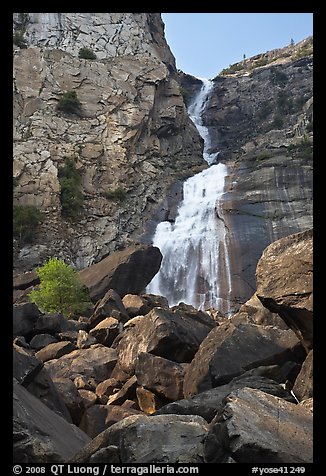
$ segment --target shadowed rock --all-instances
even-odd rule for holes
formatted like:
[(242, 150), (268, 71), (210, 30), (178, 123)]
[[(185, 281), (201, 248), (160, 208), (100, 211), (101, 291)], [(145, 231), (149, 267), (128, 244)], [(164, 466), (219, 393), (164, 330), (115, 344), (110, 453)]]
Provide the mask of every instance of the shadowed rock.
[(83, 448), (91, 439), (77, 427), (69, 423), (42, 403), (39, 399), (35, 397), (20, 385), (14, 381), (13, 406), (13, 420), (14, 436), (13, 457), (14, 463), (61, 463), (71, 458), (75, 453)]
[(89, 291), (91, 299), (95, 302), (103, 297), (109, 289), (113, 289), (121, 296), (128, 294), (139, 294), (147, 285), (152, 279), (158, 271), (162, 260), (162, 256), (158, 248), (145, 245), (127, 247), (124, 251), (118, 251), (113, 253), (97, 263), (79, 272), (80, 279), (87, 287)]
[(263, 305), (271, 311), (279, 314), (289, 327), (293, 329), (308, 351), (313, 347), (313, 302), (312, 298), (313, 286), (313, 231), (309, 230), (304, 232), (291, 235), (276, 241), (267, 247), (263, 253), (258, 263), (256, 272), (257, 286), (257, 294)]
[(205, 442), (205, 460), (209, 463), (221, 463), (226, 457), (230, 456), (238, 463), (311, 463), (313, 456), (313, 425), (312, 414), (309, 409), (286, 401), (275, 396), (269, 395), (257, 389), (244, 388), (230, 394), (226, 399), (223, 411), (212, 421), (210, 430)]

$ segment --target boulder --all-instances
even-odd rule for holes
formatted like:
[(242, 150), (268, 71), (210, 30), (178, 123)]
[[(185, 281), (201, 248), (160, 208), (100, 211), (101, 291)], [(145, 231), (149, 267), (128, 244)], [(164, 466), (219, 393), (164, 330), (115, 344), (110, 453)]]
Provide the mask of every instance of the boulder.
[(26, 388), (32, 394), (43, 402), (46, 406), (60, 415), (71, 423), (71, 419), (64, 402), (58, 393), (48, 373), (43, 366), (43, 362), (23, 349), (18, 347), (14, 346), (13, 353), (13, 376), (17, 382)]
[(169, 305), (168, 300), (166, 297), (160, 295), (150, 294), (142, 294), (142, 297), (146, 299), (149, 304), (151, 308), (158, 307), (164, 308), (165, 309), (169, 309)]
[(287, 329), (289, 328), (281, 317), (277, 313), (273, 313), (263, 306), (261, 302), (258, 298), (256, 292), (246, 303), (242, 305), (237, 313), (231, 318), (233, 323), (236, 320), (244, 318), (255, 324), (259, 324), (267, 326), (275, 326), (281, 329)]
[(313, 350), (311, 350), (303, 364), (300, 372), (296, 379), (292, 390), (297, 399), (300, 401), (313, 397)]
[(285, 330), (274, 327), (257, 325), (246, 321), (234, 325), (230, 320), (223, 323), (211, 331), (201, 344), (197, 353), (186, 371), (184, 382), (184, 396), (188, 397), (226, 383), (246, 370), (263, 365), (281, 364), (294, 357), (294, 353), (301, 347), (298, 339), (292, 330)]
[(112, 317), (108, 317), (103, 320), (90, 331), (90, 336), (95, 338), (97, 342), (108, 347), (110, 347), (115, 339), (121, 331), (120, 326), (118, 320)]
[(303, 232), (294, 234), (278, 240), (274, 242), (265, 249), (258, 263), (256, 271), (257, 289), (257, 295), (265, 307), (271, 311), (279, 314), (289, 327), (293, 329), (308, 351), (313, 347), (313, 302), (312, 298), (313, 286), (313, 230), (308, 230)]
[(73, 351), (76, 347), (69, 341), (64, 341), (58, 342), (51, 343), (37, 352), (36, 355), (37, 358), (44, 362), (54, 359), (57, 359)]
[(43, 362), (24, 349), (18, 346), (14, 345), (13, 350), (13, 376), (17, 381), (20, 384), (26, 387), (30, 384), (43, 367)]
[(67, 378), (60, 378), (52, 380), (57, 391), (64, 402), (70, 414), (73, 423), (78, 426), (80, 422), (82, 416), (85, 410), (84, 402), (77, 389), (73, 382)]
[(84, 389), (79, 389), (78, 392), (83, 402), (85, 409), (87, 409), (96, 404), (97, 402), (97, 396), (93, 391)]
[(48, 361), (44, 364), (52, 378), (69, 378), (73, 381), (76, 377), (81, 376), (88, 380), (93, 377), (97, 383), (98, 383), (110, 377), (117, 360), (117, 355), (115, 350), (110, 348), (105, 347), (98, 344), (87, 349), (81, 349), (75, 350), (65, 355), (58, 359)]
[(95, 391), (96, 395), (100, 398), (104, 396), (108, 397), (114, 394), (117, 390), (121, 388), (121, 386), (117, 380), (113, 378), (110, 378), (105, 380), (98, 384)]
[(29, 392), (39, 399), (44, 404), (50, 409), (62, 417), (71, 424), (72, 419), (65, 403), (53, 382), (46, 369), (42, 367), (42, 369), (33, 380), (26, 388)]
[(95, 337), (94, 336), (90, 336), (85, 330), (79, 330), (78, 333), (77, 340), (76, 344), (79, 349), (84, 349), (88, 348), (97, 343), (97, 341)]
[[(150, 415), (156, 412), (160, 408), (164, 405), (164, 402), (155, 394), (149, 390), (143, 387), (136, 387), (136, 394), (139, 407), (143, 412)], [(177, 413), (179, 412), (170, 411), (165, 413)]]
[(87, 286), (91, 299), (95, 302), (103, 297), (109, 289), (113, 289), (122, 297), (129, 293), (134, 294), (138, 294), (145, 289), (147, 285), (152, 279), (158, 271), (162, 260), (162, 256), (158, 248), (146, 245), (134, 245), (121, 251), (117, 251), (111, 254), (97, 263), (78, 272), (82, 283)]
[(34, 331), (35, 334), (42, 334), (44, 333), (52, 335), (68, 330), (69, 324), (67, 320), (62, 314), (58, 313), (56, 314), (45, 314), (40, 316), (35, 324)]
[(137, 383), (147, 389), (152, 391), (161, 396), (173, 401), (183, 398), (183, 382), (185, 370), (183, 366), (161, 357), (146, 353), (140, 353), (138, 356), (135, 369), (135, 374), (137, 378)]
[(215, 417), (210, 426), (210, 430), (205, 441), (205, 461), (209, 463), (220, 463), (230, 456), (238, 463), (264, 464), (269, 463), (287, 464), (294, 463), (298, 464), (307, 463), (312, 463), (313, 455), (313, 423), (312, 414), (307, 408), (289, 402), (256, 389), (243, 388), (232, 393), (226, 398), (223, 410)]
[(97, 451), (112, 445), (118, 447), (121, 463), (198, 463), (203, 462), (203, 443), (209, 427), (203, 418), (196, 416), (162, 415), (156, 416), (134, 415), (126, 418), (105, 430), (96, 437), (72, 458), (71, 463), (87, 463)]
[(114, 405), (120, 405), (127, 399), (129, 399), (135, 396), (135, 392), (137, 383), (137, 377), (134, 375), (125, 382), (122, 387), (119, 391), (109, 396), (107, 404), (109, 405), (113, 404)]
[(51, 344), (59, 341), (56, 338), (49, 334), (37, 334), (32, 338), (30, 342), (30, 346), (37, 351), (45, 347), (49, 344)]
[(118, 293), (114, 289), (109, 289), (105, 294), (103, 298), (97, 302), (93, 313), (89, 321), (89, 325), (91, 329), (98, 325), (101, 321), (108, 317), (113, 317), (119, 321), (124, 322), (128, 321), (129, 317), (125, 309), (121, 299)]
[(87, 409), (83, 415), (82, 419), (80, 423), (79, 428), (92, 438), (94, 438), (103, 431), (118, 422), (129, 416), (142, 414), (142, 412), (135, 410), (122, 408), (115, 405), (94, 405)]
[(26, 302), (22, 303), (13, 305), (13, 336), (30, 336), (36, 323), (41, 313), (38, 308), (34, 303)]
[(147, 352), (179, 363), (186, 362), (190, 362), (198, 349), (200, 344), (207, 335), (217, 324), (211, 319), (199, 319), (194, 316), (185, 316), (179, 311), (172, 311), (160, 308), (154, 308), (150, 313), (140, 319), (133, 327), (129, 327), (122, 332), (118, 338), (117, 350), (120, 368), (131, 376), (134, 372), (137, 356), (142, 352)]
[(14, 380), (13, 399), (13, 459), (14, 463), (62, 463), (70, 459), (74, 454), (82, 449), (86, 444), (90, 442), (90, 438), (81, 430), (64, 419), (44, 405), (41, 401), (31, 394)]
[(148, 301), (145, 297), (136, 295), (134, 294), (128, 294), (123, 297), (122, 301), (127, 313), (128, 313), (129, 317), (134, 317), (140, 315), (144, 315), (148, 313), (153, 307)]
[(32, 286), (36, 285), (40, 283), (40, 280), (36, 271), (37, 270), (31, 270), (33, 271), (28, 271), (24, 273), (14, 275), (13, 278), (13, 289), (16, 290), (24, 290)]
[(18, 336), (13, 339), (13, 344), (26, 349), (31, 349), (31, 348), (30, 344), (27, 343), (25, 337), (23, 336)]
[(198, 394), (186, 399), (180, 400), (175, 402), (169, 403), (158, 410), (155, 414), (179, 414), (198, 415), (202, 417), (210, 423), (217, 413), (222, 411), (224, 404), (224, 399), (232, 392), (241, 388), (246, 387), (258, 389), (266, 393), (294, 402), (292, 395), (279, 384), (272, 380), (263, 376), (254, 374), (251, 369), (240, 376), (233, 379), (229, 383)]

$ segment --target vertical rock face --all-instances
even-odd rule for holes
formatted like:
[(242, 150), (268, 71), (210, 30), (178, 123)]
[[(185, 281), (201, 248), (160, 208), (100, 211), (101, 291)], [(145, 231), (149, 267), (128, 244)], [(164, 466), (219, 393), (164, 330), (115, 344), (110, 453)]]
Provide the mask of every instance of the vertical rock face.
[[(313, 139), (312, 126), (313, 91), (312, 83), (313, 58), (311, 37), (296, 45), (258, 55), (231, 66), (213, 80), (215, 85), (204, 115), (204, 125), (209, 128), (211, 140), (211, 153), (220, 151), (219, 160), (226, 163), (229, 169), (229, 176), (226, 181), (225, 193), (220, 202), (218, 214), (227, 227), (227, 239), (229, 250), (232, 287), (230, 298), (234, 311), (255, 292), (255, 267), (264, 249), (272, 242), (282, 237), (308, 229), (312, 227), (312, 143)], [(197, 79), (182, 75), (181, 82), (190, 92), (197, 90)]]
[[(43, 257), (54, 254), (70, 261), (79, 268), (85, 267), (117, 248), (139, 238), (149, 217), (160, 201), (164, 199), (171, 184), (177, 180), (193, 174), (202, 166), (202, 142), (194, 126), (188, 117), (178, 84), (174, 59), (164, 39), (164, 26), (158, 13), (16, 13), (14, 17), (14, 32), (21, 34), (26, 47), (14, 46), (14, 177), (15, 181), (14, 205), (35, 205), (44, 212), (46, 217), (34, 242), (24, 247), (16, 243), (15, 264), (18, 270), (32, 269)], [(64, 164), (66, 157), (74, 160), (80, 177), (83, 200), (82, 212), (73, 224), (61, 215), (59, 170)], [(82, 106), (78, 115), (58, 111), (56, 107), (61, 96), (68, 91), (74, 91)], [(80, 48), (86, 48), (96, 55), (95, 60), (79, 58)], [(113, 194), (116, 190), (124, 191), (120, 196)]]

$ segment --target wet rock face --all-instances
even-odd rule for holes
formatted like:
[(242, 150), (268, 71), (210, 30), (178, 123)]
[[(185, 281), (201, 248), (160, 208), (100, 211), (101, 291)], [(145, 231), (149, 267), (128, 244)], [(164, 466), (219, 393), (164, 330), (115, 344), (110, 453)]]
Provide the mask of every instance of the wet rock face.
[[(14, 164), (15, 189), (14, 196), (15, 205), (30, 204), (35, 205), (47, 214), (34, 243), (21, 248), (16, 245), (15, 264), (18, 270), (32, 269), (44, 254), (54, 254), (71, 261), (79, 268), (85, 267), (132, 240), (138, 240), (144, 231), (145, 224), (164, 198), (169, 187), (174, 181), (193, 174), (203, 163), (201, 152), (202, 142), (194, 126), (188, 117), (176, 78), (174, 59), (164, 39), (163, 24), (159, 14), (115, 13), (94, 14), (66, 13), (34, 13), (29, 15), (25, 28), (26, 49), (14, 48), (14, 137), (15, 141)], [(73, 158), (82, 182), (81, 188), (84, 198), (82, 212), (73, 226), (61, 217), (59, 170), (66, 157)], [(81, 103), (80, 115), (59, 112), (56, 108), (60, 96), (67, 91), (75, 91)], [(97, 55), (95, 60), (78, 58), (80, 48), (87, 48)], [(106, 193), (123, 190), (123, 200)], [(18, 28), (20, 14), (15, 14), (14, 29)]]
[[(313, 56), (309, 54), (300, 58), (284, 50), (289, 55), (277, 60), (265, 66), (215, 78), (213, 91), (205, 109), (204, 124), (210, 129), (211, 153), (220, 151), (219, 160), (226, 163), (229, 169), (225, 185), (225, 193), (221, 199), (217, 210), (218, 216), (225, 222), (232, 286), (227, 298), (233, 311), (237, 311), (240, 305), (248, 300), (255, 290), (255, 268), (263, 250), (272, 242), (282, 237), (308, 229), (312, 227), (312, 143), (313, 139), (312, 124), (313, 99), (312, 80)], [(197, 80), (184, 76), (181, 83), (191, 94), (196, 91)], [(221, 286), (228, 282), (226, 276), (222, 281)], [(229, 287), (225, 284), (225, 295)]]

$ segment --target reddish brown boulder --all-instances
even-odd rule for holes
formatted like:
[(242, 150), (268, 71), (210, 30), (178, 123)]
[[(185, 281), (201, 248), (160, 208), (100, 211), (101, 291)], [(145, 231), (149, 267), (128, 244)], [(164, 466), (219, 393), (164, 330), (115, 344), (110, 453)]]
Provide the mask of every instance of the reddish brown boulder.
[(134, 294), (138, 294), (145, 289), (145, 288), (159, 270), (162, 258), (160, 251), (157, 247), (142, 245), (134, 245), (123, 250), (114, 252), (99, 262), (79, 272), (82, 283), (86, 285), (89, 290), (91, 299), (95, 302), (103, 297), (109, 289), (114, 289), (121, 297), (129, 293)]
[(146, 353), (140, 353), (138, 357), (135, 369), (135, 376), (136, 374), (138, 384), (153, 392), (170, 400), (174, 401), (183, 398), (183, 382), (185, 370), (183, 366), (179, 364), (158, 356)]
[(140, 408), (144, 413), (149, 414), (149, 415), (154, 413), (165, 404), (158, 396), (149, 390), (143, 387), (137, 387), (136, 392), (136, 393), (138, 404)]
[(130, 317), (134, 317), (140, 315), (144, 315), (148, 313), (153, 307), (148, 301), (145, 297), (132, 294), (128, 294), (123, 297), (122, 301), (125, 308), (127, 312)]
[(80, 423), (79, 428), (92, 438), (94, 438), (100, 433), (114, 424), (132, 415), (138, 415), (143, 413), (133, 409), (122, 408), (117, 406), (103, 405), (94, 405), (86, 410), (84, 414)]
[(98, 344), (87, 349), (81, 349), (75, 350), (61, 357), (61, 358), (48, 361), (44, 364), (52, 378), (69, 378), (73, 380), (77, 377), (81, 376), (87, 381), (92, 378), (98, 383), (110, 377), (117, 360), (116, 351), (113, 349), (102, 346)]
[(126, 400), (134, 397), (135, 395), (136, 388), (137, 384), (137, 380), (136, 376), (132, 376), (131, 378), (127, 380), (119, 391), (109, 396), (108, 403), (106, 404), (111, 405), (111, 404), (115, 405), (120, 405)]
[(313, 288), (313, 230), (308, 230), (303, 232), (291, 235), (274, 242), (265, 249), (258, 263), (256, 271), (257, 289), (257, 294), (263, 305), (271, 311), (278, 313), (288, 326), (293, 329), (308, 351), (313, 347), (313, 302), (312, 298)]
[(200, 344), (211, 330), (217, 325), (210, 317), (203, 316), (199, 313), (191, 315), (185, 315), (180, 311), (172, 311), (167, 309), (155, 308), (145, 316), (140, 318), (133, 327), (129, 327), (120, 334), (117, 348), (119, 365), (122, 370), (130, 375), (134, 373), (135, 365), (137, 357), (141, 352), (145, 352), (160, 356), (179, 363), (190, 362), (198, 349)]
[(53, 382), (57, 391), (64, 402), (70, 414), (73, 423), (78, 426), (85, 409), (84, 401), (78, 392), (77, 388), (71, 380), (67, 378), (61, 378), (57, 379), (54, 379)]
[(112, 289), (109, 289), (105, 294), (103, 298), (97, 302), (93, 313), (89, 321), (89, 325), (91, 329), (95, 327), (103, 320), (108, 317), (112, 317), (122, 322), (128, 322), (129, 317), (125, 309), (121, 299), (118, 293)]
[(89, 334), (90, 336), (95, 338), (97, 342), (108, 347), (110, 347), (114, 340), (118, 335), (120, 331), (120, 325), (122, 328), (122, 324), (119, 325), (119, 321), (112, 317), (107, 317), (91, 330)]
[(49, 361), (47, 360), (57, 359), (61, 357), (66, 354), (68, 354), (77, 348), (69, 341), (63, 341), (51, 343), (37, 352), (36, 355), (37, 358), (44, 362)]

